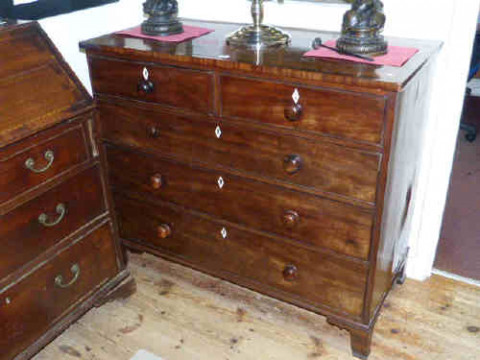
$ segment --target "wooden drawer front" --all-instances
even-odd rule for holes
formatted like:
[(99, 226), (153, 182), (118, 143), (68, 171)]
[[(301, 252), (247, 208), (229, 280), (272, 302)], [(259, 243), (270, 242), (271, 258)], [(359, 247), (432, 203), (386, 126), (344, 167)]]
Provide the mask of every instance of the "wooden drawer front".
[[(223, 76), (221, 82), (222, 115), (229, 117), (245, 118), (293, 128), (373, 143), (378, 143), (382, 142), (382, 136), (385, 101), (383, 97), (364, 94), (357, 94), (352, 92), (304, 88), (278, 83)], [(299, 98), (295, 113), (293, 95), (297, 89)]]
[(2, 326), (2, 336), (0, 340), (0, 359), (9, 359), (22, 351), (42, 334), (46, 332), (51, 325), (63, 315), (67, 314), (69, 308), (97, 287), (105, 282), (117, 273), (117, 268), (115, 252), (111, 236), (109, 224), (106, 224), (62, 252), (16, 284), (0, 292), (0, 322)]
[[(213, 78), (211, 74), (205, 72), (162, 66), (156, 66), (132, 62), (127, 62), (94, 58), (90, 58), (90, 73), (94, 92), (121, 96), (162, 103), (171, 106), (185, 108), (199, 112), (208, 113), (212, 111), (213, 103)], [(144, 83), (151, 87), (144, 92), (141, 87)]]
[(193, 161), (204, 162), (244, 171), (266, 178), (272, 178), (354, 198), (374, 203), (379, 160), (378, 154), (367, 153), (337, 145), (312, 141), (292, 136), (285, 136), (260, 130), (250, 126), (233, 124), (227, 121), (217, 125), (214, 120), (202, 119), (193, 119), (163, 112), (152, 106), (142, 107), (129, 106), (125, 101), (121, 106), (100, 102), (99, 108), (104, 138), (132, 146), (148, 148), (170, 156), (175, 156), (187, 162)]
[[(83, 225), (96, 218), (106, 211), (103, 197), (99, 171), (97, 167), (93, 167), (72, 178), (1, 217), (0, 236), (0, 244), (2, 248), (0, 255), (0, 279), (24, 264), (30, 261), (56, 243)], [(58, 224), (52, 226), (57, 220)], [(45, 226), (40, 222), (46, 222)]]
[(34, 187), (50, 179), (63, 172), (80, 164), (89, 159), (89, 150), (87, 141), (82, 127), (78, 123), (74, 125), (61, 126), (49, 131), (43, 133), (22, 143), (0, 151), (0, 203), (8, 200), (26, 190)]
[[(366, 267), (360, 264), (333, 259), (323, 254), (296, 246), (248, 231), (232, 225), (226, 225), (183, 211), (178, 207), (162, 203), (153, 206), (116, 197), (116, 206), (119, 213), (121, 238), (138, 240), (165, 251), (170, 254), (212, 271), (227, 272), (288, 293), (314, 303), (320, 303), (336, 310), (350, 313), (359, 316), (361, 312), (366, 279)], [(170, 227), (171, 233), (162, 239), (161, 225)], [(287, 275), (289, 269), (294, 272)]]
[(366, 259), (368, 254), (372, 224), (372, 215), (353, 206), (259, 182), (249, 180), (219, 172), (196, 169), (183, 165), (116, 149), (108, 148), (108, 156), (112, 186), (136, 192), (189, 207), (231, 221), (247, 225), (257, 229), (274, 233), (317, 246), (325, 247), (344, 254)]

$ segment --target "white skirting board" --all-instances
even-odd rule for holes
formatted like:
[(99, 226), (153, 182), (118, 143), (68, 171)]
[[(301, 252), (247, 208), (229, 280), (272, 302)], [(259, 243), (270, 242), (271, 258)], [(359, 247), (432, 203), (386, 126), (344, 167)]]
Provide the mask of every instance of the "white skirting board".
[(432, 271), (433, 274), (445, 277), (454, 280), (462, 282), (480, 287), (480, 281), (478, 280), (468, 278), (454, 274), (444, 271), (434, 268)]

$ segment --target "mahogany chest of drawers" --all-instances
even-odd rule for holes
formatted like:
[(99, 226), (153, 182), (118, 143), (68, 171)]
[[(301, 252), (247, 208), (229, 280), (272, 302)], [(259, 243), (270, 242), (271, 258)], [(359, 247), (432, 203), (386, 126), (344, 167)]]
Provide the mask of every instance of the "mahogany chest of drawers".
[(216, 30), (209, 35), (178, 44), (170, 44), (112, 34), (81, 43), (81, 48), (86, 49), (99, 117), (99, 130), (107, 160), (109, 181), (112, 188), (120, 236), (129, 248), (149, 252), (198, 269), (327, 316), (328, 322), (350, 330), (353, 353), (362, 358), (369, 354), (372, 331), (383, 301), (397, 278), (402, 278), (407, 252), (404, 234), (410, 222), (410, 200), (416, 188), (416, 166), (421, 137), (429, 61), (440, 44), (402, 41), (401, 45), (419, 47), (419, 52), (402, 68), (381, 67), (301, 57), (317, 33), (291, 29), (292, 43), (288, 48), (252, 50), (230, 48), (224, 44), (225, 36), (238, 27), (233, 24), (190, 22)]
[(117, 294), (120, 289), (132, 291), (134, 287), (125, 266), (124, 258), (118, 243), (105, 187), (105, 181), (94, 132), (93, 102), (37, 23), (0, 27), (0, 294), (0, 360), (29, 358), (93, 305), (98, 305)]

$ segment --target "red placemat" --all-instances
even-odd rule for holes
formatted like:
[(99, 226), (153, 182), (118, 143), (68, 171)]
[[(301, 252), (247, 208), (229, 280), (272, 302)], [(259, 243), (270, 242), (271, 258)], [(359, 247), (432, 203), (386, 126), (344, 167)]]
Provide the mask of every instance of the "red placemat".
[(151, 39), (164, 42), (180, 42), (205, 35), (214, 31), (213, 29), (202, 28), (193, 26), (183, 25), (184, 32), (180, 34), (165, 36), (156, 36), (146, 35), (141, 32), (141, 26), (136, 27), (116, 32), (116, 34), (129, 36), (134, 37), (147, 39)]
[[(359, 63), (378, 65), (385, 65), (397, 67), (401, 67), (414, 55), (418, 52), (419, 49), (394, 46), (388, 46), (388, 50), (387, 54), (375, 57), (374, 56), (374, 61), (370, 61), (361, 59), (346, 55), (340, 54), (332, 50), (321, 47), (317, 49), (311, 50), (305, 53), (304, 56), (309, 57), (316, 57), (347, 60)], [(335, 47), (337, 41), (332, 40), (325, 42), (325, 45)]]

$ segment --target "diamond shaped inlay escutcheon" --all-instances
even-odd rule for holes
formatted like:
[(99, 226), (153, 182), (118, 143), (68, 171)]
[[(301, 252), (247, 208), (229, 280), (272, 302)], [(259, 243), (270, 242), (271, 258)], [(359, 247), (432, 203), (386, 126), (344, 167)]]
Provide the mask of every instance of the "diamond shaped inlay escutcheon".
[(227, 232), (226, 228), (224, 227), (223, 227), (220, 232), (223, 239), (227, 238), (228, 233)]
[(220, 176), (217, 180), (218, 187), (221, 189), (224, 187), (225, 183), (224, 179)]
[(145, 66), (143, 69), (143, 74), (142, 72), (144, 80), (147, 81), (149, 78), (149, 72), (147, 68)]
[(220, 138), (222, 134), (222, 132), (220, 126), (217, 126), (215, 130), (215, 134), (217, 138)]
[(295, 88), (293, 94), (292, 93), (292, 98), (295, 104), (297, 104), (300, 98), (300, 96), (299, 92), (297, 88)]

